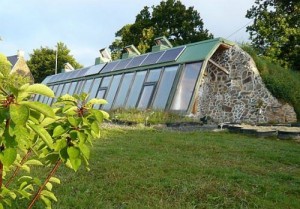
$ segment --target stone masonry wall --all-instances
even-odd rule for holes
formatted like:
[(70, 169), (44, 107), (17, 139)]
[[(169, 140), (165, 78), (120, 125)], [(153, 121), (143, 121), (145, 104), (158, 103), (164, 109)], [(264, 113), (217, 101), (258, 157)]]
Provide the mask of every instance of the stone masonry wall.
[(273, 96), (271, 94), (264, 85), (258, 71), (252, 58), (237, 45), (226, 50), (219, 49), (210, 59), (226, 69), (230, 73), (228, 74), (209, 61), (203, 77), (199, 92), (199, 103), (197, 116), (200, 117), (209, 116), (215, 123), (228, 122), (242, 122), (251, 124), (272, 122), (277, 123), (296, 122), (296, 115), (293, 107), (288, 104), (282, 104)]

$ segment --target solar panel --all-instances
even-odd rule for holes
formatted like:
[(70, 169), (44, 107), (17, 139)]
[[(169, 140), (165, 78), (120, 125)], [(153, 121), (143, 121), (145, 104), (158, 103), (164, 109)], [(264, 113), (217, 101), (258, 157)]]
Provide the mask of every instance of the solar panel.
[(100, 72), (105, 65), (105, 63), (96, 65), (90, 67), (85, 74), (85, 76), (87, 76), (97, 74)]
[(84, 77), (86, 72), (87, 72), (89, 68), (84, 68), (78, 71), (80, 72), (77, 74), (76, 73), (76, 77)]
[(68, 73), (61, 73), (57, 75), (60, 75), (57, 80), (58, 81), (60, 81), (65, 80), (68, 75)]
[(175, 61), (183, 51), (186, 48), (184, 47), (177, 47), (179, 48), (175, 48), (167, 50), (160, 58), (157, 62), (157, 63), (161, 63), (166, 62)]
[(49, 82), (54, 82), (58, 80), (59, 76), (59, 74), (55, 74), (57, 75), (53, 75), (49, 80)]
[(72, 79), (78, 77), (77, 75), (82, 71), (79, 70), (75, 70), (71, 72), (70, 73), (67, 78), (68, 79)]
[(132, 58), (134, 59), (128, 64), (126, 68), (133, 68), (139, 66), (145, 59), (148, 55), (149, 54), (145, 54), (143, 55)]
[(54, 75), (49, 75), (51, 76), (47, 76), (42, 82), (43, 84), (47, 84), (53, 76)]
[(118, 70), (125, 69), (128, 64), (134, 59), (132, 58), (127, 59), (121, 60), (113, 70), (115, 71)]
[(149, 54), (145, 60), (143, 61), (141, 65), (148, 65), (155, 64), (158, 60), (165, 52), (166, 51), (160, 51), (158, 52)]
[(114, 61), (107, 64), (106, 65), (101, 71), (100, 73), (104, 73), (112, 71), (120, 61), (119, 59), (118, 61)]

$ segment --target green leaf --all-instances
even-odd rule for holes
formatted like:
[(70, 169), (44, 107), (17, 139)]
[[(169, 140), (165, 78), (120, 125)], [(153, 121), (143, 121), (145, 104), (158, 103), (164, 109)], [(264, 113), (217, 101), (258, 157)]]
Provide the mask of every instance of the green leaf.
[(75, 159), (79, 157), (80, 155), (80, 149), (76, 147), (68, 147), (67, 150), (68, 155), (70, 159)]
[(46, 190), (43, 190), (41, 193), (41, 195), (48, 197), (55, 201), (57, 201), (57, 199), (54, 194), (54, 193), (51, 192)]
[(56, 141), (55, 144), (55, 151), (59, 151), (67, 146), (67, 142), (66, 139), (60, 139)]
[(53, 131), (53, 135), (51, 136), (55, 137), (60, 136), (67, 132), (67, 130), (60, 125), (58, 127), (57, 125)]
[(30, 165), (38, 165), (42, 166), (44, 164), (38, 160), (32, 159), (31, 159), (27, 161), (23, 164)]
[(103, 122), (104, 116), (102, 112), (98, 110), (91, 110), (91, 112), (95, 117), (98, 122), (101, 123)]
[(76, 98), (68, 94), (66, 94), (64, 95), (59, 97), (58, 100), (61, 101), (69, 101), (73, 102), (74, 106), (76, 104), (77, 100)]
[(29, 125), (34, 131), (35, 132), (38, 134), (49, 148), (53, 149), (53, 145), (51, 136), (49, 134), (44, 128), (33, 124), (29, 124)]
[(33, 84), (26, 88), (25, 92), (37, 94), (43, 95), (48, 97), (52, 97), (53, 98), (55, 96), (53, 91), (47, 86), (43, 84)]
[(45, 196), (41, 195), (40, 198), (44, 203), (45, 204), (47, 209), (49, 208), (50, 209), (51, 207), (51, 201), (47, 198)]
[(86, 159), (89, 159), (90, 155), (90, 151), (89, 147), (84, 144), (79, 144), (79, 146), (78, 146), (81, 152)]
[(102, 112), (104, 119), (109, 120), (109, 114), (106, 112), (102, 110), (99, 110)]
[(69, 117), (67, 118), (70, 124), (74, 127), (78, 127), (78, 126), (80, 122), (80, 120), (76, 119), (73, 117)]
[(108, 102), (106, 101), (107, 100), (94, 98), (92, 99), (88, 102), (87, 101), (87, 105), (92, 105), (97, 104), (101, 105), (108, 104)]
[(93, 122), (91, 125), (91, 130), (94, 135), (94, 137), (99, 138), (100, 138), (100, 133), (99, 124), (97, 122)]
[(59, 154), (60, 158), (64, 160), (64, 161), (68, 159), (69, 155), (68, 157), (67, 147), (64, 148), (59, 151)]
[(53, 187), (51, 183), (49, 182), (47, 182), (46, 185), (45, 185), (48, 190), (51, 191)]
[(81, 159), (79, 158), (75, 158), (77, 159), (70, 159), (70, 164), (71, 162), (72, 168), (75, 170), (73, 171), (77, 171), (81, 164)]
[(12, 165), (15, 160), (17, 156), (17, 152), (15, 148), (7, 148), (1, 153), (0, 157), (1, 161), (4, 164), (2, 165), (8, 166)]
[(53, 118), (55, 118), (55, 114), (52, 108), (46, 104), (40, 102), (32, 101), (24, 101), (19, 103), (25, 105), (29, 108), (37, 111), (48, 117)]
[(29, 117), (29, 108), (23, 105), (13, 104), (11, 104), (9, 109), (10, 113), (11, 120), (16, 124), (24, 125), (28, 119)]
[(59, 184), (61, 183), (59, 179), (55, 177), (52, 177), (48, 180), (51, 182)]

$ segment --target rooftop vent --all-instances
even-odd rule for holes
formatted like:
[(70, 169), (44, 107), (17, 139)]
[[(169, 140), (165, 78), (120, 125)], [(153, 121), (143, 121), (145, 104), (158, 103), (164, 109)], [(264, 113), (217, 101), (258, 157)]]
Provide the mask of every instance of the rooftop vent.
[(130, 45), (123, 48), (124, 52), (125, 51), (122, 55), (122, 59), (124, 59), (137, 56), (141, 54), (140, 53), (136, 48), (134, 45)]
[(170, 44), (169, 40), (164, 36), (160, 37), (154, 39), (156, 45), (152, 47), (152, 52), (155, 52), (168, 49), (173, 47), (171, 43)]
[(62, 72), (67, 72), (74, 71), (75, 70), (73, 66), (69, 63), (68, 62), (64, 64), (64, 69), (62, 69)]
[(110, 62), (112, 61), (111, 54), (108, 48), (104, 48), (99, 50), (100, 53), (100, 57), (96, 58), (95, 63), (96, 64), (100, 64)]

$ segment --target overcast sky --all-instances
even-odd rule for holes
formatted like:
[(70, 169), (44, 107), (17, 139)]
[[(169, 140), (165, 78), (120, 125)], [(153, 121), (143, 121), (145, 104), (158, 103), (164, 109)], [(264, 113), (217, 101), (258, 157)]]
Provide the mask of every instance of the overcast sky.
[[(85, 66), (93, 65), (95, 58), (99, 56), (99, 49), (109, 46), (115, 38), (115, 32), (119, 30), (124, 24), (134, 23), (136, 15), (146, 6), (158, 5), (162, 0), (149, 0), (145, 1), (133, 0), (30, 0), (0, 0), (0, 37), (3, 39), (0, 42), (0, 52), (8, 56), (16, 54), (17, 50), (24, 50), (27, 60), (35, 48), (45, 47), (54, 48), (57, 42), (61, 41), (66, 44), (77, 61)], [(246, 11), (253, 5), (255, 0), (180, 0), (187, 7), (192, 6), (199, 12), (204, 24), (204, 28), (209, 30), (216, 37), (222, 37), (237, 42), (247, 42), (249, 35), (245, 31), (245, 26), (251, 21), (245, 17)]]

